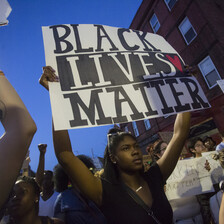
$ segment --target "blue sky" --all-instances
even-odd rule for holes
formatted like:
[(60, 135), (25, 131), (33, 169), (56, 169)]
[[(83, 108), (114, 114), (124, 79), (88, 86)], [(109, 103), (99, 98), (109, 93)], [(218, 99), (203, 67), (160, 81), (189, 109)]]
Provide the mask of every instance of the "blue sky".
[[(46, 26), (60, 24), (99, 24), (125, 28), (129, 28), (130, 24), (142, 1), (143, 0), (7, 0), (12, 8), (12, 12), (8, 18), (9, 22), (9, 26), (0, 27), (0, 68), (5, 74), (11, 83), (17, 91), (27, 107), (36, 123), (38, 129), (30, 147), (31, 167), (35, 172), (38, 164), (39, 152), (37, 146), (40, 142), (48, 144), (45, 163), (46, 169), (52, 169), (57, 163), (53, 148), (51, 129), (51, 112), (49, 94), (43, 87), (39, 85), (38, 80), (42, 72), (42, 66), (45, 66), (45, 59), (41, 26)], [(91, 156), (93, 151), (95, 156), (102, 156), (107, 143), (106, 134), (110, 126), (80, 129), (69, 131), (74, 152), (80, 154), (85, 154)], [(2, 127), (0, 132), (3, 133)]]

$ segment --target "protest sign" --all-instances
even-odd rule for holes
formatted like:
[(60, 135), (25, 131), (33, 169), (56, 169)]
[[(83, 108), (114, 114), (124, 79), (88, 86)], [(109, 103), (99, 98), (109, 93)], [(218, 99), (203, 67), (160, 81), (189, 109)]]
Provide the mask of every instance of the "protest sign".
[(176, 51), (166, 42), (164, 38), (158, 35), (134, 30), (91, 24), (67, 24), (42, 27), (44, 43), (46, 63), (54, 68), (60, 79), (60, 83), (51, 83), (49, 87), (54, 125), (56, 130), (78, 128), (120, 123), (174, 114), (181, 112), (202, 109), (210, 107), (208, 102), (197, 81), (194, 77), (188, 75), (184, 70), (184, 63)]
[(189, 196), (196, 195), (203, 193), (210, 192), (214, 191), (213, 186), (213, 184), (211, 178), (211, 172), (205, 169), (205, 164), (206, 160), (205, 156), (200, 158), (195, 158), (191, 159), (179, 160), (173, 172), (169, 178), (168, 179), (166, 185), (166, 195), (169, 200), (176, 199), (181, 197), (185, 197)]
[(7, 25), (8, 23), (7, 17), (8, 17), (12, 10), (12, 9), (9, 4), (7, 0), (0, 0), (0, 26)]

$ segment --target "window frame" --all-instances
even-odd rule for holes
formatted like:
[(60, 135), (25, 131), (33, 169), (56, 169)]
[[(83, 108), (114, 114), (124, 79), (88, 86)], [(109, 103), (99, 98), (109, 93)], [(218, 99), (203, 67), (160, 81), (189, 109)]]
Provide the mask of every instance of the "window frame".
[[(190, 44), (197, 36), (197, 32), (195, 30), (188, 17), (186, 16), (179, 25), (178, 27), (187, 45), (191, 45)], [(187, 32), (184, 34), (180, 27), (181, 27), (186, 20), (188, 20), (191, 26), (191, 27), (196, 35), (192, 38), (190, 42), (189, 43), (185, 37), (185, 35)]]
[[(144, 121), (144, 125), (146, 130), (150, 130), (151, 129), (151, 125), (149, 119), (145, 119)], [(147, 123), (148, 121), (149, 125), (145, 123)]]
[[(149, 21), (151, 27), (154, 33), (157, 33), (158, 29), (159, 31), (160, 25), (158, 18), (155, 13), (151, 16), (151, 17)], [(151, 21), (153, 18), (154, 17), (155, 17), (157, 21), (156, 22), (153, 27), (153, 25), (152, 25)], [(157, 30), (154, 29), (154, 27), (156, 27), (157, 24), (159, 24), (159, 26)]]
[(171, 11), (177, 2), (179, 0), (174, 0), (176, 1), (172, 8), (168, 7), (170, 6), (168, 5), (170, 1), (173, 1), (171, 0), (169, 0), (169, 2), (168, 2), (165, 0), (164, 1), (166, 5), (169, 10), (170, 11)]
[(212, 60), (210, 56), (208, 56), (210, 55), (206, 56), (203, 60), (198, 63), (198, 67), (207, 85), (209, 89), (211, 89), (216, 86), (218, 85), (217, 80), (213, 86), (210, 86), (208, 81), (207, 80), (206, 76), (210, 73), (210, 72), (206, 74), (203, 73), (205, 72), (203, 72), (201, 64), (202, 64), (208, 59), (209, 59), (214, 69), (211, 71), (215, 70), (217, 74), (220, 79), (216, 79), (219, 80), (221, 80), (222, 79), (217, 69)]
[(139, 133), (136, 121), (132, 121), (132, 125), (135, 137), (138, 137), (139, 135)]

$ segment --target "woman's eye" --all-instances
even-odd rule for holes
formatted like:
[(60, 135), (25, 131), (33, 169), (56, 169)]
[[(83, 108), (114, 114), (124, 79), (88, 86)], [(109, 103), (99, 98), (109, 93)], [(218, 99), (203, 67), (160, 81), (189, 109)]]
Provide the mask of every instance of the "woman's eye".
[(126, 146), (127, 147), (123, 147), (122, 150), (126, 151), (130, 148)]

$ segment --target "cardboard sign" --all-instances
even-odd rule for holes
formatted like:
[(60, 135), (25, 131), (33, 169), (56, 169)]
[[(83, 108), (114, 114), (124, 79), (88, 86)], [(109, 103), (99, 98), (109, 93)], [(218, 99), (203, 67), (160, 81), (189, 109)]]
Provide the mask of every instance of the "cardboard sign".
[(12, 9), (9, 4), (7, 0), (0, 0), (0, 26), (7, 25), (8, 23), (7, 17), (8, 17), (12, 10)]
[(181, 112), (202, 109), (210, 107), (208, 102), (197, 81), (194, 77), (188, 75), (184, 70), (184, 63), (176, 51), (159, 35), (128, 29), (90, 24), (71, 24), (42, 27), (45, 51), (46, 64), (52, 66), (56, 71), (60, 79), (60, 83), (51, 83), (50, 88), (50, 97), (55, 130), (78, 128), (112, 124), (151, 118), (173, 114)]
[[(173, 172), (167, 181), (166, 188), (166, 195), (169, 200), (195, 195), (208, 192), (214, 192), (213, 184), (219, 183), (223, 179), (224, 171), (219, 162), (213, 159), (212, 155), (217, 153), (215, 151), (203, 153), (201, 158), (187, 159), (178, 161), (178, 162)], [(209, 162), (211, 170), (209, 172), (204, 168), (206, 160)]]

